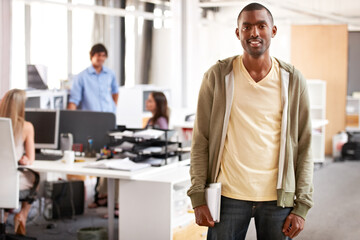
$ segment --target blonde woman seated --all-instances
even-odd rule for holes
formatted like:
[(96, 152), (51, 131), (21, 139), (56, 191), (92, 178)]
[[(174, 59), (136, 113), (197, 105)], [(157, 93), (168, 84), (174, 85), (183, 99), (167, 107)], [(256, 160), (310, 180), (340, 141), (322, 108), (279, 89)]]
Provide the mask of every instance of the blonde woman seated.
[(150, 93), (147, 100), (146, 101), (146, 109), (152, 113), (152, 117), (149, 120), (146, 126), (146, 127), (150, 127), (162, 129), (168, 129), (169, 115), (168, 107), (167, 102), (166, 96), (161, 92), (157, 92), (155, 91)]
[[(34, 128), (32, 124), (24, 120), (26, 93), (22, 90), (14, 89), (7, 92), (0, 102), (0, 117), (11, 118), (12, 123), (15, 145), (16, 156), (18, 160), (18, 165), (31, 165), (34, 161), (35, 157), (34, 140)], [(23, 201), (22, 203), (20, 212), (15, 215), (14, 218), (15, 233), (25, 235), (26, 231), (25, 229), (27, 218), (31, 205), (29, 202)], [(34, 186), (35, 178), (34, 174), (29, 171), (22, 171), (20, 174), (20, 191), (30, 189)], [(6, 214), (5, 219), (6, 220), (8, 214)]]

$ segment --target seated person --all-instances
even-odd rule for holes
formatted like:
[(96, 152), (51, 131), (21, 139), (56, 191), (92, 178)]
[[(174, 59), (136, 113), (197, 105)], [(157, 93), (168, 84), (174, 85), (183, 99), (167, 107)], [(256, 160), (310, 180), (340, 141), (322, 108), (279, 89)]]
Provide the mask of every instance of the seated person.
[[(34, 136), (34, 126), (29, 122), (25, 121), (25, 106), (26, 94), (24, 90), (14, 89), (7, 92), (0, 102), (0, 117), (10, 118), (12, 122), (16, 155), (19, 165), (31, 165), (35, 159)], [(27, 230), (25, 228), (28, 214), (32, 205), (29, 202), (23, 201), (20, 212), (15, 215), (14, 219), (15, 233), (25, 235)], [(35, 175), (30, 171), (24, 171), (20, 173), (20, 191), (32, 189), (35, 181)], [(5, 220), (6, 221), (7, 214), (6, 213)]]
[[(153, 116), (149, 120), (146, 127), (152, 127), (162, 129), (168, 129), (168, 121), (169, 117), (168, 112), (167, 100), (165, 96), (162, 92), (151, 92), (146, 102), (146, 109), (151, 112), (152, 112)], [(107, 180), (104, 178), (100, 178), (96, 187), (95, 201), (87, 206), (90, 208), (94, 208), (107, 205)], [(115, 196), (116, 208), (118, 208), (118, 181), (116, 181), (115, 192)], [(115, 215), (118, 212), (116, 211)]]
[(152, 113), (152, 117), (149, 120), (146, 126), (146, 127), (150, 127), (162, 129), (168, 129), (169, 115), (169, 111), (168, 109), (166, 96), (161, 92), (157, 92), (155, 91), (150, 93), (147, 100), (146, 101), (146, 110), (150, 111)]

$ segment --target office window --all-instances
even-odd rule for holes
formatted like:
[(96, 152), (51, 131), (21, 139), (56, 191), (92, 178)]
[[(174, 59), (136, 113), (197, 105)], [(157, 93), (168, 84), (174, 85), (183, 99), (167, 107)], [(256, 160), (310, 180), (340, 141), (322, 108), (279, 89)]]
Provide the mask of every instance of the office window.
[[(135, 84), (135, 66), (137, 65), (136, 60), (136, 53), (137, 55), (136, 48), (136, 40), (139, 38), (135, 35), (137, 35), (139, 31), (137, 28), (135, 31), (135, 25), (136, 21), (134, 16), (129, 15), (125, 17), (125, 28), (126, 44), (125, 49), (126, 47), (125, 53), (126, 51), (125, 58), (125, 69), (126, 77), (125, 86), (130, 87), (134, 86)], [(135, 6), (128, 6), (127, 5), (126, 10), (130, 11), (134, 11), (135, 10)]]
[[(13, 1), (12, 18), (12, 54), (11, 87), (23, 88), (27, 87), (26, 78), (26, 64), (35, 64), (47, 66), (47, 83), (50, 89), (60, 88), (61, 84), (60, 80), (70, 79), (90, 65), (89, 52), (92, 45), (98, 42), (103, 42), (109, 50), (109, 58), (105, 64), (119, 74), (120, 62), (119, 52), (120, 45), (119, 41), (120, 27), (118, 21), (121, 17), (110, 14), (95, 14), (94, 9), (86, 6), (97, 6), (95, 0), (72, 0), (73, 8), (68, 8), (69, 0), (50, 0), (48, 1)], [(154, 13), (155, 17), (152, 31), (147, 30), (144, 36), (144, 17), (131, 15), (131, 11), (144, 11), (144, 4), (137, 1), (128, 0), (126, 9), (129, 13), (125, 17), (125, 70), (126, 86), (133, 86), (142, 82), (141, 79), (150, 79), (143, 76), (144, 71), (151, 72), (151, 68), (156, 64), (146, 65), (143, 61), (146, 54), (151, 54), (154, 43), (146, 45), (146, 50), (144, 43), (151, 42), (150, 39), (168, 39), (161, 44), (171, 45), (168, 37), (158, 34), (156, 30), (171, 28), (172, 16), (168, 6), (155, 6)], [(153, 53), (149, 61), (164, 62), (160, 53)], [(99, 26), (98, 21), (103, 18), (103, 24)], [(164, 15), (169, 18), (161, 19)], [(100, 26), (102, 31), (98, 32)]]
[[(35, 3), (31, 5), (31, 26), (30, 33), (31, 31), (30, 62), (32, 64), (39, 64), (47, 66), (47, 81), (49, 88), (60, 88), (60, 79), (67, 79), (67, 11), (66, 7), (52, 4), (39, 4)], [(67, 0), (57, 0), (57, 2), (67, 3)]]
[[(164, 21), (160, 18), (156, 18), (155, 20), (154, 18), (153, 24), (155, 29), (159, 29), (162, 28), (163, 22)], [(154, 11), (154, 15), (158, 17), (161, 17), (162, 15), (162, 10), (159, 8), (155, 8)]]
[[(80, 9), (76, 8), (72, 10), (72, 45), (72, 56), (68, 56), (68, 40), (67, 17), (68, 11), (65, 6), (54, 4), (49, 4), (37, 2), (27, 5), (23, 2), (19, 1), (13, 1), (12, 6), (12, 28), (11, 83), (11, 88), (19, 88), (23, 89), (27, 87), (26, 78), (26, 46), (29, 46), (29, 63), (43, 65), (47, 67), (47, 78), (49, 88), (60, 88), (60, 80), (68, 79), (68, 74), (72, 75), (78, 73), (90, 65), (89, 56), (89, 52), (92, 45), (93, 34), (94, 15), (93, 11), (85, 9)], [(73, 4), (91, 5), (95, 4), (93, 0), (72, 0)], [(25, 6), (30, 6), (30, 21), (25, 24)], [(25, 42), (26, 24), (29, 28), (30, 38), (28, 43)], [(52, 2), (67, 3), (67, 0), (52, 0)], [(68, 69), (68, 63), (70, 58), (72, 69)]]
[(168, 10), (166, 10), (164, 11), (164, 15), (166, 18), (164, 21), (164, 28), (172, 28), (172, 23), (173, 25), (172, 18), (173, 14), (172, 11)]
[[(93, 38), (94, 12), (90, 10), (84, 9), (73, 9), (72, 12), (72, 70), (72, 74), (77, 74), (89, 66), (90, 66), (90, 62), (89, 53), (93, 43)], [(93, 0), (73, 0), (73, 3), (76, 4), (93, 5), (95, 4)]]

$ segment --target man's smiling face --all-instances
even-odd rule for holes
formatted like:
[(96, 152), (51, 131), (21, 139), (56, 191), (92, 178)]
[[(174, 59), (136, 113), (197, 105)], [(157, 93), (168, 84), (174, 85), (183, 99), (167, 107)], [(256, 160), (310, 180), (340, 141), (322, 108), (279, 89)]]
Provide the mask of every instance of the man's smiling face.
[(265, 9), (261, 10), (247, 11), (242, 12), (238, 22), (238, 27), (236, 30), (236, 34), (242, 45), (245, 51), (244, 54), (248, 54), (254, 58), (257, 58), (263, 55), (270, 48), (271, 38), (275, 36), (277, 29), (273, 24), (272, 20), (270, 16)]

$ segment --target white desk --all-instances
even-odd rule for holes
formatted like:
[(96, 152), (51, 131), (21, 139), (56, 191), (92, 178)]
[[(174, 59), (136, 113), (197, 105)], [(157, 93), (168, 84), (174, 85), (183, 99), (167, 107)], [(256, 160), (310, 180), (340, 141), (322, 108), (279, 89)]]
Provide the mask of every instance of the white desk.
[[(177, 202), (179, 190), (181, 188), (181, 199), (185, 198), (190, 205), (190, 199), (186, 196), (186, 192), (182, 191), (189, 187), (190, 183), (189, 166), (181, 166), (181, 163), (175, 167), (170, 167), (152, 174), (142, 174), (137, 176), (136, 180), (121, 180), (119, 186), (119, 228), (121, 225), (121, 230), (119, 233), (119, 239), (123, 240), (132, 239), (163, 240), (168, 240), (173, 239), (173, 230), (178, 227), (185, 226), (194, 221), (194, 213), (187, 213), (187, 203), (182, 200)], [(181, 214), (179, 214), (178, 206), (182, 207)]]
[[(189, 168), (184, 166), (189, 163), (189, 159), (184, 161), (171, 164), (161, 167), (151, 167), (132, 172), (124, 171), (91, 168), (83, 167), (87, 164), (86, 162), (76, 163), (68, 165), (59, 161), (35, 161), (33, 165), (27, 167), (39, 172), (52, 172), (79, 175), (87, 175), (108, 178), (108, 235), (110, 240), (114, 239), (114, 190), (115, 188), (114, 179), (120, 179), (119, 190), (119, 238), (130, 239), (139, 239), (135, 237), (127, 237), (142, 231), (143, 234), (150, 233), (146, 239), (164, 239), (163, 237), (157, 238), (152, 234), (154, 229), (158, 224), (150, 218), (146, 220), (146, 224), (143, 222), (131, 221), (133, 215), (143, 214), (150, 217), (153, 213), (146, 208), (150, 207), (142, 204), (138, 211), (142, 212), (136, 212), (127, 206), (133, 207), (142, 201), (145, 203), (147, 199), (138, 199), (145, 195), (142, 195), (143, 187), (150, 187), (143, 182), (153, 182), (164, 183), (169, 187), (178, 181), (187, 181), (191, 178), (188, 173)], [(152, 198), (152, 202), (157, 203), (156, 207), (162, 208), (161, 201), (156, 199), (163, 197), (156, 194), (149, 193)], [(167, 239), (171, 239), (171, 220), (170, 222), (170, 230), (166, 232)], [(170, 207), (166, 210), (171, 216), (171, 202), (166, 204)], [(171, 196), (167, 196), (164, 201), (168, 202), (172, 200)], [(120, 226), (125, 225), (123, 233), (120, 230)], [(168, 217), (162, 219), (167, 222)], [(134, 182), (141, 182), (139, 185)], [(141, 186), (137, 190), (136, 186)], [(140, 215), (140, 219), (146, 219), (142, 217)], [(165, 230), (158, 229), (161, 232)], [(146, 227), (145, 231), (141, 230)], [(171, 193), (171, 189), (167, 188)]]

